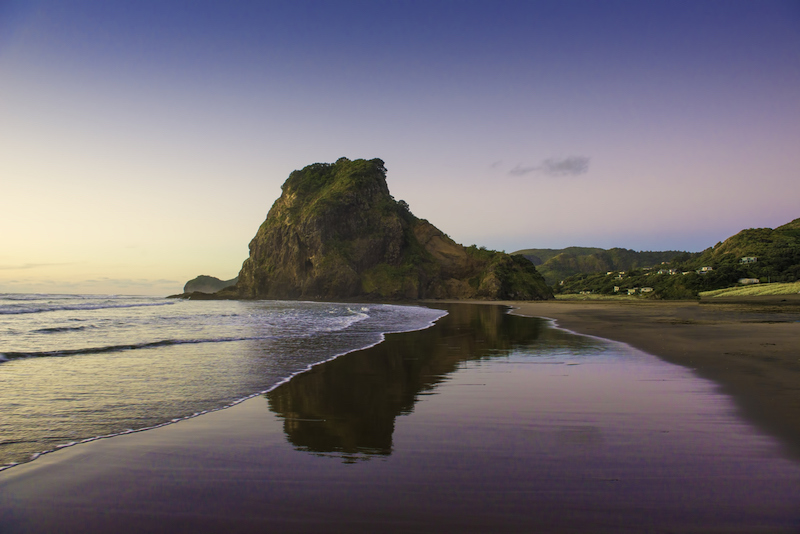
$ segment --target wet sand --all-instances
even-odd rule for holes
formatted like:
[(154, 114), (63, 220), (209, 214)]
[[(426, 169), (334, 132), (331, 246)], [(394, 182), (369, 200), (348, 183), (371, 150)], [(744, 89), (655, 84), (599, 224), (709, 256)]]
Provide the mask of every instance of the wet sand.
[(700, 376), (714, 381), (722, 391), (733, 398), (742, 416), (767, 432), (781, 439), (789, 453), (800, 459), (800, 294), (773, 297), (725, 298), (705, 299), (701, 301), (557, 301), (530, 303), (510, 303), (521, 314), (555, 319), (558, 325), (573, 331), (623, 342), (673, 363), (692, 369)]
[(796, 497), (800, 488), (800, 463), (781, 456), (779, 443), (733, 416), (734, 405), (710, 382), (629, 347), (549, 328), (544, 321), (506, 314), (502, 306), (449, 305), (450, 314), (429, 330), (387, 336), (386, 342), (315, 367), (268, 393), (227, 409), (157, 429), (71, 447), (0, 473), (0, 531), (6, 534), (21, 532), (520, 532), (798, 532), (800, 524)]

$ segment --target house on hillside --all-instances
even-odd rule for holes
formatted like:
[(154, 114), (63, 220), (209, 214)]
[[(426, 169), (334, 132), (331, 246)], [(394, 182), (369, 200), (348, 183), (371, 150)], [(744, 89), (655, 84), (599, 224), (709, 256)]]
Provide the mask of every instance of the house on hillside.
[(739, 263), (742, 264), (746, 264), (755, 263), (759, 260), (758, 259), (757, 257), (744, 257), (740, 259)]
[(707, 266), (703, 266), (705, 267), (702, 267), (698, 270), (697, 271), (698, 274), (706, 274), (709, 272), (713, 271), (713, 267)]
[(655, 288), (651, 287), (642, 287), (640, 290), (641, 293), (646, 293), (653, 292)]
[(742, 278), (738, 280), (739, 285), (744, 285), (757, 284), (761, 281), (757, 278)]

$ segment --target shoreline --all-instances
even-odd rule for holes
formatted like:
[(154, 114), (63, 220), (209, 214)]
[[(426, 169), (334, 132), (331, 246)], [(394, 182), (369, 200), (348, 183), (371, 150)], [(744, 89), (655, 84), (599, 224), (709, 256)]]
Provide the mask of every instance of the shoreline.
[[(226, 410), (251, 399), (266, 395), (290, 381), (296, 377), (311, 370), (317, 366), (325, 364), (348, 354), (369, 349), (384, 342), (387, 335), (402, 333), (409, 333), (427, 329), (435, 325), (446, 313), (444, 312), (436, 318), (423, 323), (416, 324), (406, 323), (402, 327), (385, 325), (385, 329), (374, 333), (378, 334), (377, 339), (358, 346), (349, 348), (339, 347), (341, 351), (332, 353), (328, 357), (307, 363), (304, 367), (293, 370), (288, 370), (286, 375), (282, 376), (278, 375), (274, 383), (264, 385), (262, 389), (251, 392), (244, 392), (239, 396), (235, 396), (224, 402), (210, 407), (195, 407), (196, 411), (190, 413), (174, 414), (161, 420), (145, 426), (135, 426), (131, 423), (130, 428), (112, 432), (71, 436), (69, 440), (62, 443), (43, 445), (28, 452), (25, 459), (14, 458), (6, 463), (2, 462), (4, 457), (0, 456), (0, 472), (23, 465), (47, 455), (77, 446), (97, 441), (153, 430), (222, 410)], [(0, 363), (7, 361), (2, 359), (4, 354), (0, 353)], [(36, 443), (34, 440), (27, 443)], [(19, 358), (10, 358), (14, 360)]]
[(264, 529), (280, 532), (587, 532), (608, 534), (629, 530), (795, 532), (800, 521), (793, 493), (800, 482), (800, 465), (781, 454), (779, 443), (734, 417), (730, 400), (719, 397), (711, 383), (697, 380), (690, 372), (623, 346), (569, 333), (547, 321), (508, 313), (509, 302), (496, 306), (439, 303), (450, 312), (428, 329), (387, 335), (383, 343), (338, 357), (298, 375), (263, 397), (156, 429), (70, 447), (0, 474), (0, 529), (4, 532), (251, 532)]
[(800, 458), (800, 295), (783, 295), (767, 297), (741, 297), (704, 299), (700, 301), (619, 301), (585, 300), (521, 302), (507, 301), (473, 301), (477, 304), (502, 304), (512, 308), (512, 314), (553, 319), (559, 327), (578, 333), (621, 342), (658, 357), (665, 361), (688, 368), (699, 376), (715, 383), (721, 392), (732, 398), (741, 417), (781, 441), (787, 453), (796, 459)]

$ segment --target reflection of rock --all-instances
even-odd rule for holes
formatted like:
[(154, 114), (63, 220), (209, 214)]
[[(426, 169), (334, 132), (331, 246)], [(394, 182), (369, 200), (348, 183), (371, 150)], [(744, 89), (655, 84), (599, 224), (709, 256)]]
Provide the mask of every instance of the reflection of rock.
[(435, 326), (419, 332), (387, 336), (384, 342), (372, 348), (346, 355), (316, 367), (296, 377), (267, 394), (270, 409), (284, 419), (284, 430), (288, 438), (298, 449), (319, 453), (332, 453), (350, 459), (363, 458), (369, 455), (387, 455), (391, 453), (395, 417), (412, 412), (419, 394), (433, 389), (463, 361), (505, 355), (516, 346), (533, 343), (543, 332), (548, 336), (557, 331), (544, 329), (542, 320), (506, 315), (504, 307), (460, 304), (447, 307), (450, 314), (439, 320)]

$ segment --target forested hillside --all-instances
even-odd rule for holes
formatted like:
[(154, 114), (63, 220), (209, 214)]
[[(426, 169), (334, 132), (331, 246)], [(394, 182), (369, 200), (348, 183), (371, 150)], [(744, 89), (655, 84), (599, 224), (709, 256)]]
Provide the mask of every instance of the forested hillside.
[(670, 261), (675, 257), (687, 253), (680, 251), (637, 251), (621, 248), (608, 249), (585, 247), (570, 247), (563, 249), (525, 249), (512, 253), (523, 255), (535, 264), (538, 270), (550, 285), (554, 285), (571, 276), (582, 273), (591, 273), (638, 269), (658, 265), (663, 262)]
[(759, 284), (774, 282), (792, 282), (800, 280), (800, 218), (774, 229), (766, 228), (746, 229), (698, 254), (679, 254), (668, 263), (650, 268), (623, 269), (591, 273), (583, 273), (570, 276), (555, 285), (556, 292), (564, 294), (586, 292), (605, 294), (634, 294), (645, 295), (655, 298), (691, 298), (702, 292), (740, 285)]

